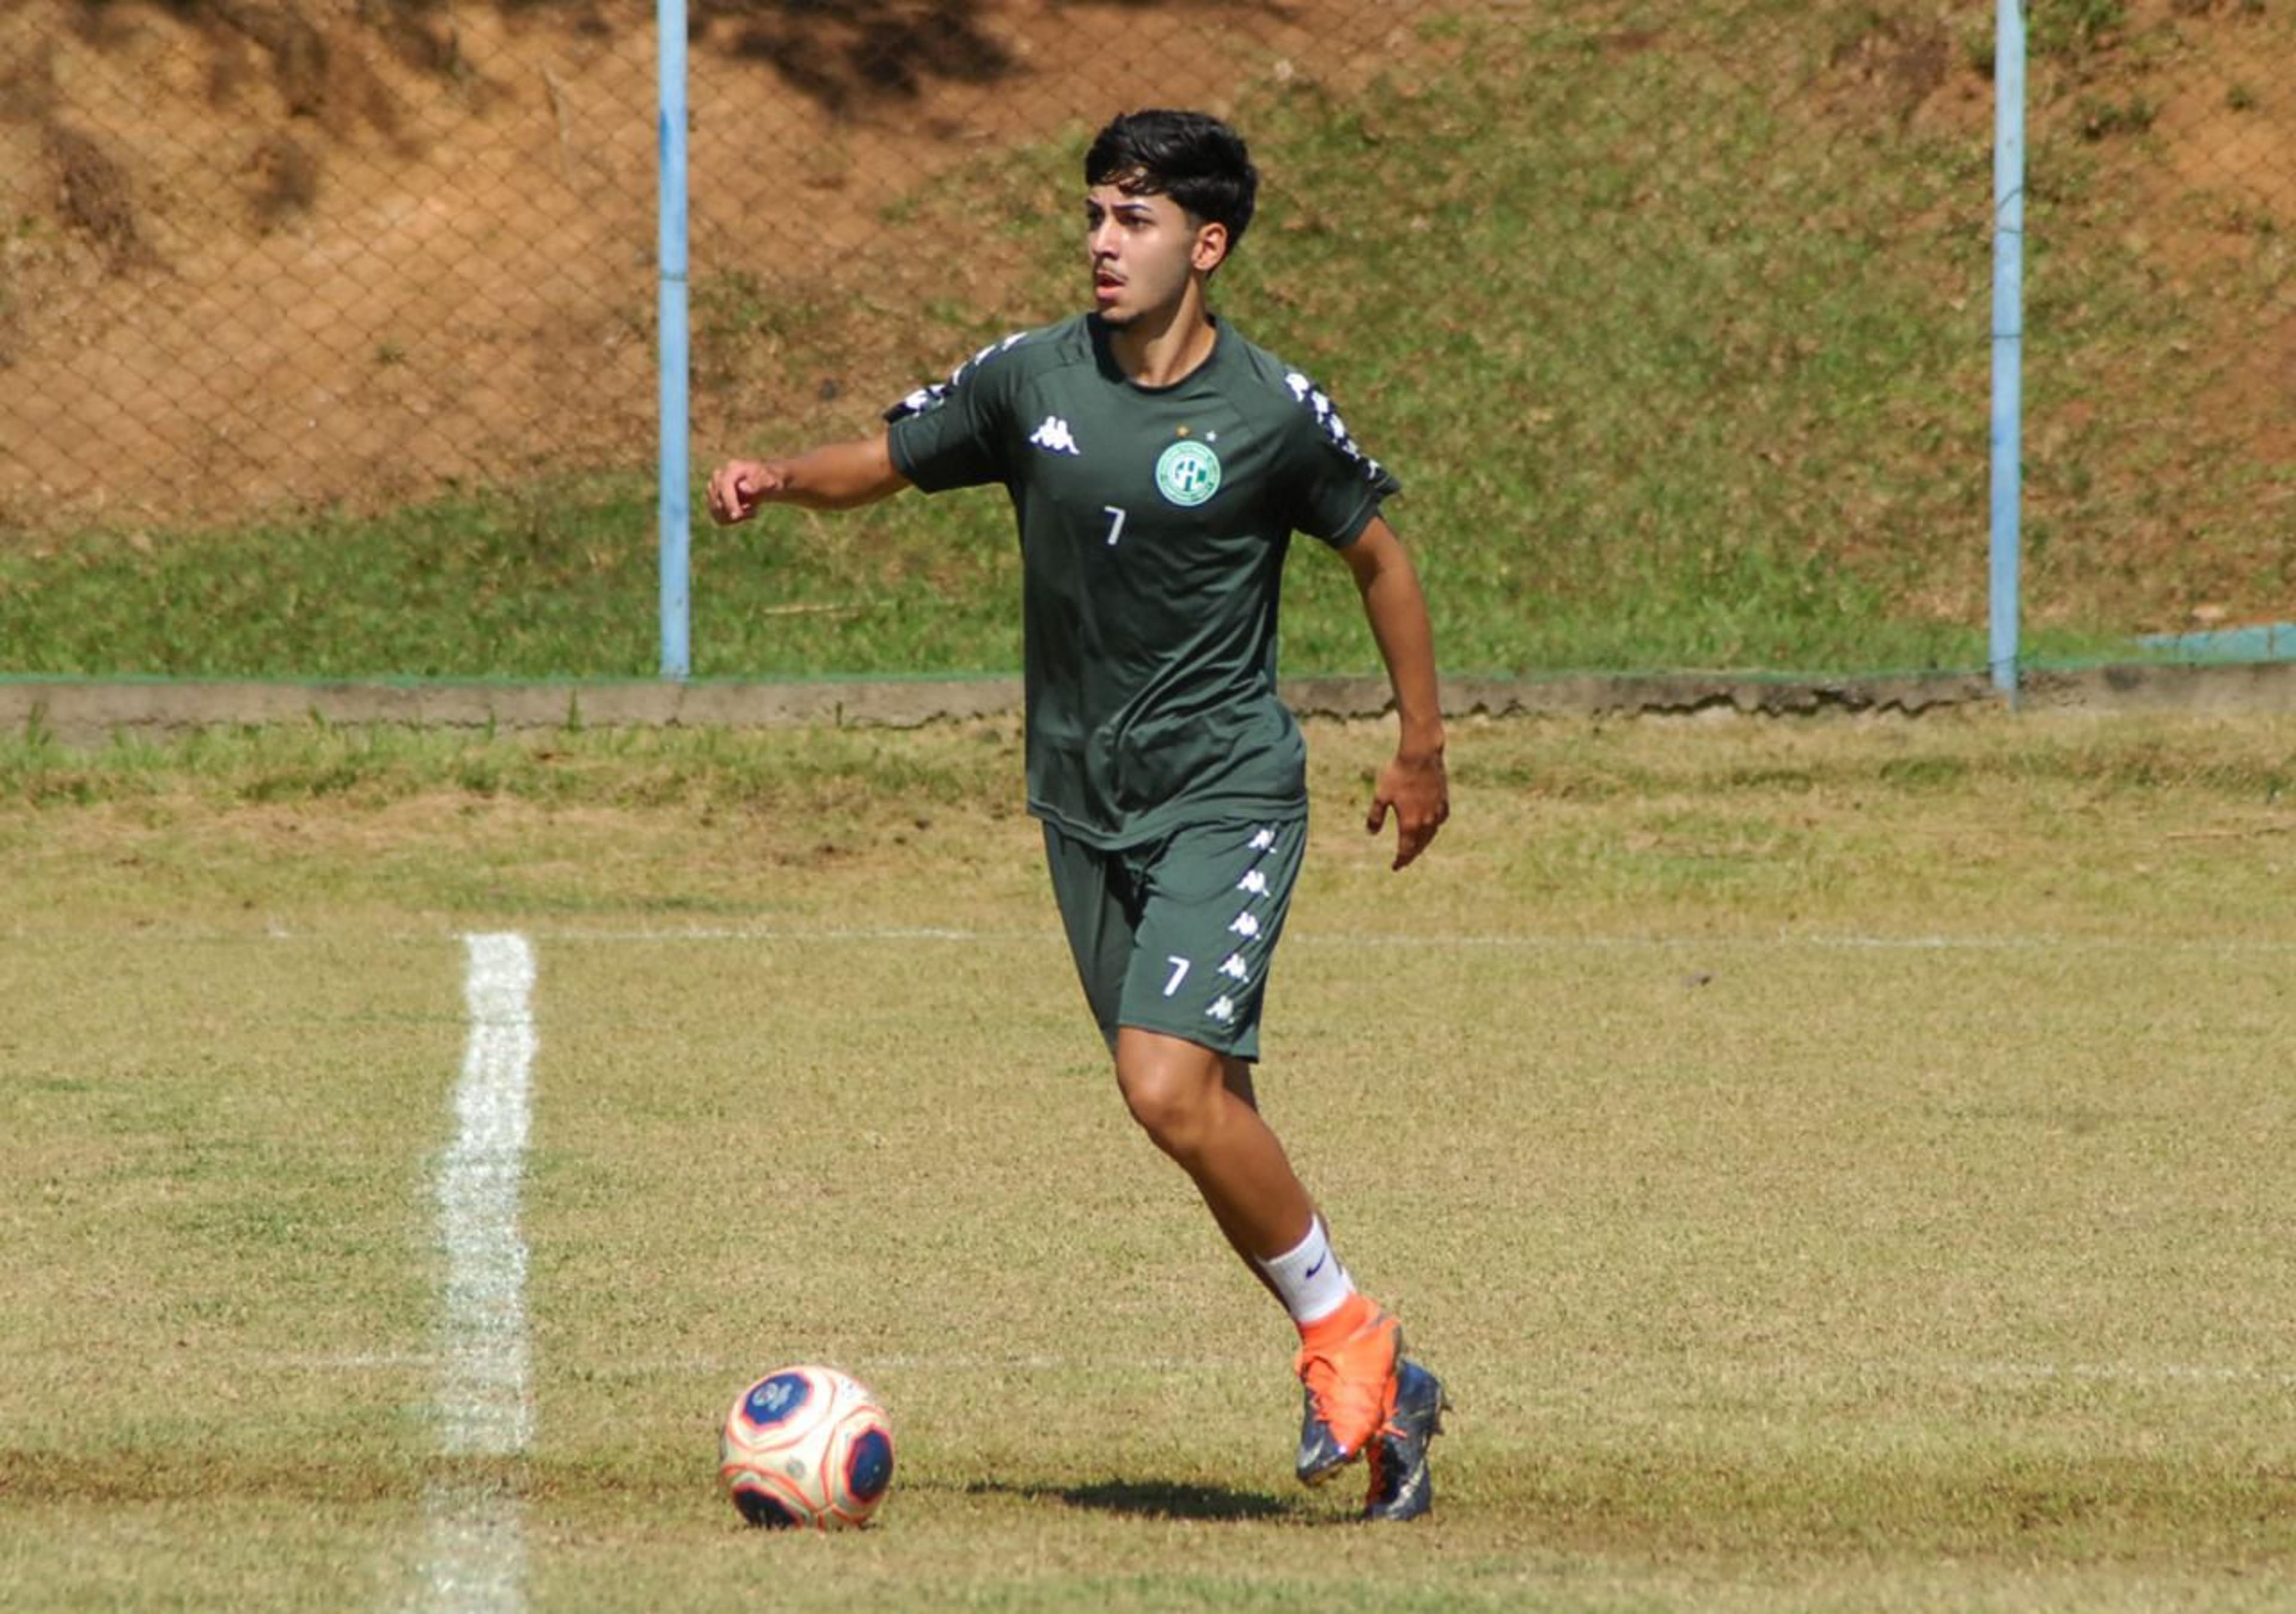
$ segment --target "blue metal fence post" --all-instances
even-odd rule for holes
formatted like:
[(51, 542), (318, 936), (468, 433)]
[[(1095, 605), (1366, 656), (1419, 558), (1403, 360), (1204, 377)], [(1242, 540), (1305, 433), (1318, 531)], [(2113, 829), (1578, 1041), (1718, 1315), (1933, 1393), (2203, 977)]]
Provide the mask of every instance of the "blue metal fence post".
[(2021, 597), (2020, 540), (2027, 47), (2023, 0), (1997, 0), (1994, 201), (1995, 214), (1990, 434), (1990, 664), (1993, 684), (2014, 702), (2019, 681)]
[(688, 384), (686, 9), (685, 0), (657, 0), (659, 98), (658, 338), (660, 438), (659, 510), (660, 643), (661, 676), (682, 681), (690, 674), (690, 460)]

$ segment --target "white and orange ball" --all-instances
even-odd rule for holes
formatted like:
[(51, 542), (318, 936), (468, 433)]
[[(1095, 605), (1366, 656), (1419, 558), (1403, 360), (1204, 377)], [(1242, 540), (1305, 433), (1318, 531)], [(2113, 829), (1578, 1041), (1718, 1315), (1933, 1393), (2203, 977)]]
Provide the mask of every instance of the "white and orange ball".
[(807, 1527), (824, 1530), (863, 1525), (875, 1513), (890, 1488), (894, 1471), (894, 1444), (890, 1421), (872, 1393), (855, 1379), (832, 1367), (801, 1364), (779, 1369), (752, 1382), (734, 1402), (722, 1426), (720, 1474), (738, 1511), (751, 1524), (776, 1528)]

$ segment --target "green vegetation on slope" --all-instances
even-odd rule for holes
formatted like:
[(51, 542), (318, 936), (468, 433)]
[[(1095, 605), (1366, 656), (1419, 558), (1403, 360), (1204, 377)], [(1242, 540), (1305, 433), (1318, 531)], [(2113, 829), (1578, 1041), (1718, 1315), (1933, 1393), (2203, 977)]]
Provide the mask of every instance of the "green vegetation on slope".
[[(1873, 8), (1754, 6), (1647, 29), (1632, 4), (1572, 18), (1427, 23), (1382, 81), (1359, 96), (1300, 83), (1256, 90), (1236, 108), (1270, 178), (1260, 221), (1218, 291), (1240, 328), (1314, 372), (1341, 401), (1357, 436), (1406, 480), (1391, 514), (1421, 555), (1447, 666), (1462, 673), (1681, 668), (1870, 672), (1983, 664), (1988, 149), (1983, 138), (1837, 104), (1844, 53), (1894, 26)], [(504, 677), (648, 676), (658, 665), (654, 509), (644, 474), (468, 493), (373, 520), (324, 513), (255, 529), (84, 539), (0, 552), (0, 666), (11, 673)], [(695, 534), (693, 670), (703, 678), (980, 672), (1018, 665), (1017, 559), (1002, 496), (993, 489), (831, 518), (775, 512), (748, 530)], [(975, 240), (1012, 287), (996, 307), (959, 306), (947, 294), (808, 300), (755, 295), (738, 274), (698, 279), (696, 343), (706, 379), (726, 355), (767, 355), (789, 374), (837, 373), (859, 323), (913, 315), (899, 346), (938, 370), (986, 340), (1075, 306), (1074, 175), (1082, 129), (994, 157), (888, 219), (888, 246), (853, 277), (899, 287), (902, 232)], [(2027, 649), (2044, 657), (2093, 654), (2139, 628), (2078, 538), (2115, 500), (2113, 476), (2075, 478), (2042, 467), (2032, 572), (2051, 592)], [(2118, 352), (2164, 350), (2178, 315), (2125, 253), (2053, 265), (2042, 250), (2035, 300), (2080, 347), (2062, 370), (2109, 389)], [(1376, 660), (1342, 568), (1302, 543), (1287, 580), (1286, 671), (1368, 671)], [(2093, 166), (2068, 160), (2037, 209), (2104, 227)], [(697, 445), (697, 456), (802, 442), (777, 437)], [(857, 430), (870, 416), (849, 408), (820, 429)]]

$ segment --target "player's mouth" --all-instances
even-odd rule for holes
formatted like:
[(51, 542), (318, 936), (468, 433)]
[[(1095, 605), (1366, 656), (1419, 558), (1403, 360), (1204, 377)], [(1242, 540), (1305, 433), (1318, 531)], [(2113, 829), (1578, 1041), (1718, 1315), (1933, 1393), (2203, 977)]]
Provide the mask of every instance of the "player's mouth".
[(1121, 294), (1125, 283), (1121, 278), (1104, 271), (1095, 273), (1094, 279), (1095, 298), (1098, 302), (1103, 305), (1112, 302)]

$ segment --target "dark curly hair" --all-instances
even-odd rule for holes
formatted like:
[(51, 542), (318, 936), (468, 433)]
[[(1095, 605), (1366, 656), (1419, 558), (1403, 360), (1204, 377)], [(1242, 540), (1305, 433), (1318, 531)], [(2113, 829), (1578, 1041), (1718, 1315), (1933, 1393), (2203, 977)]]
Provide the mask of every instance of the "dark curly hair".
[(1084, 159), (1086, 185), (1113, 184), (1131, 195), (1167, 195), (1194, 219), (1225, 225), (1230, 251), (1240, 242), (1252, 217), (1259, 179), (1243, 139), (1224, 121), (1198, 111), (1147, 110), (1118, 115), (1095, 136)]

